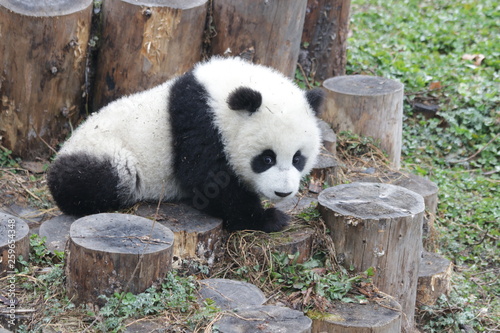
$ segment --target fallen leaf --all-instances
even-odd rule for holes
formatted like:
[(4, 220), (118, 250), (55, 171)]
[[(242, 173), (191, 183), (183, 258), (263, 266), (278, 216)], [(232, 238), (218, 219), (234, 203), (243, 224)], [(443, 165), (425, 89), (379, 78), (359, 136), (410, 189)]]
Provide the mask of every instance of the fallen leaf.
[(429, 84), (429, 90), (438, 90), (442, 88), (442, 86), (440, 81), (434, 81)]
[(480, 66), (485, 58), (486, 57), (482, 54), (465, 54), (462, 56), (462, 60), (465, 60), (474, 61), (474, 65), (476, 66)]

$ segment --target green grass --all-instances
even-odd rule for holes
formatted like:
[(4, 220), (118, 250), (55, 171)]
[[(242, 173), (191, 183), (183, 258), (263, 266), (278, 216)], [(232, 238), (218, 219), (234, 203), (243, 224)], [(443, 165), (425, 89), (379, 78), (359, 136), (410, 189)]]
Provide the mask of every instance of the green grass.
[[(499, 248), (500, 194), (500, 4), (494, 0), (472, 1), (437, 0), (433, 1), (352, 0), (351, 23), (352, 34), (348, 42), (348, 74), (371, 74), (397, 79), (405, 84), (404, 127), (402, 161), (403, 168), (431, 179), (439, 185), (439, 201), (437, 225), (440, 236), (439, 244), (440, 252), (454, 262), (453, 290), (449, 297), (441, 299), (436, 307), (422, 309), (424, 332), (454, 332), (466, 328), (482, 331), (498, 330), (500, 319)], [(437, 117), (427, 119), (413, 110), (411, 105), (415, 102), (439, 105)], [(478, 63), (463, 58), (467, 54), (482, 54), (485, 59)]]

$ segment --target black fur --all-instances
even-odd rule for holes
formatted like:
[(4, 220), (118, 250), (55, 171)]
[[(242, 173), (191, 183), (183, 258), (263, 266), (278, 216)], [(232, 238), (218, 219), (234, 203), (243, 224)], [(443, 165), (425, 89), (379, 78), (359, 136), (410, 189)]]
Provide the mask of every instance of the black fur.
[(227, 100), (228, 105), (231, 110), (240, 111), (245, 110), (251, 112), (251, 113), (256, 112), (262, 103), (262, 96), (259, 92), (247, 87), (239, 87), (232, 92), (229, 96)]
[(320, 109), (324, 99), (325, 94), (323, 90), (316, 88), (317, 89), (308, 90), (306, 93), (306, 98), (314, 111), (316, 115), (319, 115), (321, 110)]
[(54, 199), (61, 210), (66, 214), (79, 216), (119, 209), (121, 205), (120, 194), (118, 188), (119, 178), (109, 159), (100, 158), (84, 153), (74, 153), (76, 154), (60, 155), (50, 167), (47, 176), (48, 185)]
[(177, 79), (171, 89), (169, 100), (170, 116), (172, 128), (174, 155), (174, 168), (176, 177), (184, 189), (192, 195), (192, 202), (194, 207), (224, 220), (225, 226), (229, 231), (245, 229), (262, 230), (268, 232), (280, 230), (288, 223), (288, 216), (279, 210), (263, 208), (259, 196), (242, 184), (230, 167), (226, 156), (219, 131), (214, 126), (213, 116), (208, 103), (208, 94), (206, 90), (196, 79), (191, 71)]
[(299, 171), (302, 172), (305, 166), (306, 162), (306, 157), (302, 155), (301, 151), (299, 149), (294, 155), (292, 162), (293, 166)]
[(260, 154), (256, 156), (252, 159), (251, 167), (252, 167), (253, 172), (258, 173), (262, 173), (266, 171), (276, 164), (276, 156), (275, 152), (269, 149), (267, 149)]

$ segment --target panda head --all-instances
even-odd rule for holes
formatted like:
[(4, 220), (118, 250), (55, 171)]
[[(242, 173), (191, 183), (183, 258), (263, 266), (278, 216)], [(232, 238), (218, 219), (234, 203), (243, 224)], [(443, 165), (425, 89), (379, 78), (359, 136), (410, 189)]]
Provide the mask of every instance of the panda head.
[(300, 181), (313, 167), (319, 152), (320, 144), (320, 134), (317, 124), (316, 116), (323, 99), (323, 92), (319, 89), (306, 92), (299, 89), (293, 89), (286, 94), (267, 94), (246, 86), (240, 86), (229, 93), (226, 100), (229, 111), (233, 113), (228, 126), (229, 130), (223, 137), (227, 155), (230, 163), (237, 174), (252, 190), (274, 201), (292, 197), (299, 191)]

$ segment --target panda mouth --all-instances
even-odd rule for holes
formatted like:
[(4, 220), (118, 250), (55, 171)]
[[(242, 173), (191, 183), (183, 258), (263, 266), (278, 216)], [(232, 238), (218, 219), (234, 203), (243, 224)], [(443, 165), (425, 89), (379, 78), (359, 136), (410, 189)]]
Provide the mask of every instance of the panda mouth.
[(290, 196), (293, 192), (281, 192), (275, 191), (274, 194), (279, 197), (283, 199), (284, 199)]

